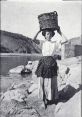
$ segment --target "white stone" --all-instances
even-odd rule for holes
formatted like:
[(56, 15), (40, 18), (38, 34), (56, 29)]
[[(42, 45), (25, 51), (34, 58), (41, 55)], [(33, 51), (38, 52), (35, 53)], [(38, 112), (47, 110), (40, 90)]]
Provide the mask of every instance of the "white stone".
[(24, 92), (20, 89), (16, 89), (14, 90), (9, 90), (2, 95), (1, 98), (3, 100), (9, 101), (13, 99), (19, 101), (20, 102), (25, 101), (22, 99), (26, 98), (26, 95), (24, 93), (26, 92)]
[(19, 73), (17, 74), (21, 73), (21, 71), (25, 68), (23, 67), (25, 66), (22, 65), (18, 66), (14, 68), (9, 70), (9, 73)]

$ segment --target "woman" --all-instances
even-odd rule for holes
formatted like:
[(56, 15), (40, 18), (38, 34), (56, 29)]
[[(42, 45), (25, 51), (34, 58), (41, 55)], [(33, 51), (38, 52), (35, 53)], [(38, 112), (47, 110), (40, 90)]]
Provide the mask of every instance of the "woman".
[[(39, 84), (39, 97), (43, 99), (44, 105), (46, 109), (48, 102), (52, 101), (53, 102), (56, 100), (58, 100), (58, 94), (57, 79), (57, 74), (58, 68), (55, 56), (55, 42), (51, 40), (52, 38), (55, 34), (55, 32), (53, 30), (47, 29), (43, 31), (42, 34), (45, 38), (45, 42), (43, 44), (42, 49), (42, 53), (43, 57), (40, 59), (36, 72), (37, 78), (38, 76)], [(58, 33), (61, 34), (61, 32), (59, 29)]]

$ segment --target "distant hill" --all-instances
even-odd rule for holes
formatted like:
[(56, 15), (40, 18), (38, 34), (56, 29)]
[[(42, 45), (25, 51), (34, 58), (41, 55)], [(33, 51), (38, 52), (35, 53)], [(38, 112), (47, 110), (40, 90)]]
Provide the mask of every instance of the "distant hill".
[(37, 46), (39, 45), (35, 43), (31, 38), (24, 36), (20, 34), (13, 33), (5, 31), (0, 30), (0, 37), (1, 45), (0, 43), (1, 48), (0, 46), (0, 52), (3, 53), (31, 53), (29, 54), (36, 53), (41, 53), (41, 50), (39, 46)]

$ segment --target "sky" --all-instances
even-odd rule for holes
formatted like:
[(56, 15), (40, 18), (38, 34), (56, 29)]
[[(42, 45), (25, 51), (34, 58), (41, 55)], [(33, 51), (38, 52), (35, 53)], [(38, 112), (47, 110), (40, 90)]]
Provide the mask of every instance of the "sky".
[[(57, 11), (58, 15), (58, 23), (62, 31), (68, 39), (82, 35), (81, 34), (81, 2), (79, 1), (72, 1), (50, 0), (33, 0), (35, 1), (27, 0), (28, 1), (24, 0), (7, 0), (9, 1), (5, 1), (1, 2), (1, 29), (7, 31), (22, 34), (31, 38), (34, 38), (35, 35), (39, 29), (38, 15), (49, 12)], [(39, 38), (43, 38), (40, 33), (38, 37)], [(60, 38), (59, 36), (58, 38)]]

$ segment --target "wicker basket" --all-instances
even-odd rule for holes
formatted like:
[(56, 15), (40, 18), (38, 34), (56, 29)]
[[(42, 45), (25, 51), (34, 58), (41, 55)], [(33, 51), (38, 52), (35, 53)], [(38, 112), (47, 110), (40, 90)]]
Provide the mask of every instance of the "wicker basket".
[(47, 29), (51, 29), (55, 30), (59, 29), (58, 22), (58, 15), (56, 11), (48, 13), (46, 13), (42, 14), (38, 16), (40, 27), (41, 30)]

